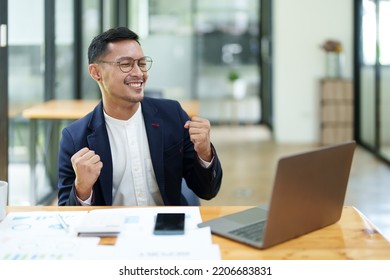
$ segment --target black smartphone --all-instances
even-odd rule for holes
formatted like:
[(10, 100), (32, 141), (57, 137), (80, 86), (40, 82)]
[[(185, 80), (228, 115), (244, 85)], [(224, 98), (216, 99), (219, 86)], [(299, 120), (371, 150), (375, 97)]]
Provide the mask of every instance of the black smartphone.
[(180, 235), (184, 234), (185, 218), (185, 214), (183, 213), (158, 213), (156, 218), (154, 230), (154, 234), (157, 235)]

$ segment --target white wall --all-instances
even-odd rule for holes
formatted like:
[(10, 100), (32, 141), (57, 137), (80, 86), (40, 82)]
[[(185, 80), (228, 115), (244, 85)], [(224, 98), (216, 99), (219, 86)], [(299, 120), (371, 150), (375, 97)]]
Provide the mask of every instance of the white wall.
[(273, 0), (273, 31), (274, 39), (273, 43), (274, 63), (273, 83), (274, 87), (274, 137), (277, 142), (294, 143), (317, 143), (319, 139), (319, 80), (325, 76), (325, 53), (320, 47), (323, 42), (328, 39), (335, 39), (341, 41), (344, 49), (345, 59), (345, 78), (352, 78), (353, 49), (353, 0)]

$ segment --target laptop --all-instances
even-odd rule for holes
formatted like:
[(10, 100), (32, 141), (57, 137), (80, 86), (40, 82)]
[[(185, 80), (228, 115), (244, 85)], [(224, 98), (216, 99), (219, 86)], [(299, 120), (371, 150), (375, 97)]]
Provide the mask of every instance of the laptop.
[(277, 165), (273, 189), (268, 207), (257, 206), (240, 212), (220, 217), (200, 223), (197, 227), (210, 227), (212, 233), (258, 248), (263, 249), (273, 246), (335, 223), (340, 219), (343, 207), (354, 152), (356, 145), (355, 141), (350, 141), (280, 158)]

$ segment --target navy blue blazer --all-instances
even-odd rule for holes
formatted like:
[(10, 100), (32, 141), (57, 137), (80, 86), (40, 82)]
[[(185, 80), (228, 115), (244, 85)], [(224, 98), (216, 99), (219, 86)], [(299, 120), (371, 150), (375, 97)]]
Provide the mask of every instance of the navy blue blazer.
[[(188, 205), (181, 192), (182, 177), (184, 178), (189, 188), (200, 198), (209, 200), (216, 196), (220, 188), (222, 177), (222, 168), (216, 152), (213, 146), (214, 160), (212, 166), (206, 169), (201, 166), (194, 150), (193, 144), (190, 140), (188, 130), (183, 127), (189, 117), (177, 101), (162, 99), (157, 99), (145, 97), (141, 103), (152, 162), (157, 182), (165, 205)], [(87, 147), (99, 155), (103, 164), (100, 176), (93, 187), (93, 200), (92, 205), (112, 205), (113, 199), (112, 194), (113, 170), (110, 146), (103, 111), (102, 100), (92, 112), (63, 129), (60, 144), (58, 162), (59, 174), (58, 189), (58, 205), (78, 205), (74, 187), (75, 175), (71, 162), (71, 156), (84, 147)]]

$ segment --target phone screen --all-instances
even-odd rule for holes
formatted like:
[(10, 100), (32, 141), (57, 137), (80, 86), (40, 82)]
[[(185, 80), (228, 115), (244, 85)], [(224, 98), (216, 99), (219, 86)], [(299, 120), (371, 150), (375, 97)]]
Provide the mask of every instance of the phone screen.
[(154, 234), (157, 235), (179, 235), (184, 234), (185, 217), (185, 213), (158, 213), (157, 216), (154, 229)]

